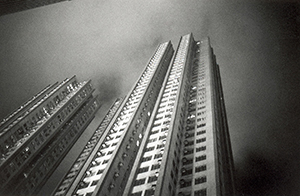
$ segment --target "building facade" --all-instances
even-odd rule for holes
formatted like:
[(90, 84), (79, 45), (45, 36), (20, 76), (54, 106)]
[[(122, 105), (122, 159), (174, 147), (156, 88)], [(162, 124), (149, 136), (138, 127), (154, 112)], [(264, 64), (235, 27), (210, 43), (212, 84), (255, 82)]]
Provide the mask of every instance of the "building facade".
[[(59, 196), (66, 195), (71, 196), (122, 195), (143, 196), (154, 195), (158, 196), (171, 195), (191, 196), (210, 195), (234, 195), (233, 161), (221, 83), (219, 69), (208, 38), (196, 42), (191, 34), (181, 37), (177, 50), (174, 55), (171, 43), (167, 42), (160, 45), (150, 60), (141, 76), (112, 118), (106, 127), (101, 137), (89, 155), (81, 169), (76, 171), (76, 178), (66, 176), (52, 195)], [(80, 157), (75, 162), (79, 161)]]
[(1, 0), (0, 3), (0, 15), (4, 15), (22, 11), (35, 8), (52, 4), (61, 2), (67, 0)]
[[(78, 175), (80, 171), (93, 151), (96, 145), (99, 141), (104, 132), (112, 119), (115, 115), (122, 102), (122, 99), (117, 99), (110, 108), (108, 112), (100, 124), (87, 143), (73, 164), (70, 169), (66, 174), (60, 184), (61, 185), (57, 187), (55, 191), (56, 195), (58, 195), (66, 193)], [(93, 162), (94, 165), (97, 162)]]
[(234, 195), (233, 161), (221, 84), (219, 69), (208, 38), (200, 41), (195, 41), (191, 33), (182, 37), (166, 78), (152, 116), (133, 167), (136, 169), (132, 171), (128, 181), (123, 195), (175, 195), (188, 196), (217, 195)]
[(0, 195), (30, 195), (35, 194), (39, 190), (61, 161), (72, 146), (89, 124), (94, 117), (95, 112), (99, 109), (100, 105), (98, 99), (92, 95), (94, 90), (91, 85), (91, 81), (78, 82), (75, 76), (69, 79), (66, 79), (60, 83), (56, 83), (48, 86), (20, 107), (0, 123)]

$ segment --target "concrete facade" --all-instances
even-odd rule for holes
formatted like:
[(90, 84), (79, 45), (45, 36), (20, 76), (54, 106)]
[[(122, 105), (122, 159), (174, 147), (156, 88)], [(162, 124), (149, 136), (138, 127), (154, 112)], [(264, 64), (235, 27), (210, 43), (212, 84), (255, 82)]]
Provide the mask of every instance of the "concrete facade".
[(90, 81), (78, 82), (75, 76), (71, 78), (47, 87), (24, 104), (0, 123), (0, 171), (0, 193), (6, 195), (29, 195), (34, 194), (40, 189), (47, 178), (50, 175), (94, 117), (95, 112), (99, 109), (100, 105), (97, 99), (92, 96), (93, 90)]
[(143, 141), (134, 165), (135, 170), (132, 171), (128, 181), (123, 195), (142, 196), (154, 195), (158, 196), (169, 195), (194, 196), (213, 195), (234, 195), (233, 161), (227, 123), (219, 70), (208, 38), (199, 41), (195, 41), (191, 33), (182, 37), (169, 70), (160, 96), (157, 101), (154, 116), (146, 131), (146, 136)]
[(150, 60), (141, 76), (110, 121), (98, 142), (93, 149), (82, 168), (78, 172), (75, 180), (67, 176), (62, 181), (53, 195), (58, 196), (68, 195), (87, 196), (123, 195), (142, 196), (153, 195), (157, 196), (174, 195), (187, 196), (220, 195), (234, 195), (233, 161), (219, 70), (208, 38), (196, 42), (191, 34), (181, 37), (177, 50), (174, 55), (171, 43), (167, 42), (160, 45)]

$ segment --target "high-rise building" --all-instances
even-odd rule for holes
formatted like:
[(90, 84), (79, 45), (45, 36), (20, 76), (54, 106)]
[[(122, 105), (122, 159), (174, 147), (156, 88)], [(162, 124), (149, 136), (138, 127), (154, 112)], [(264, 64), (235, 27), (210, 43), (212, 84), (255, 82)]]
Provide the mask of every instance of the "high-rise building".
[(22, 11), (35, 8), (52, 4), (64, 1), (67, 1), (65, 0), (1, 0), (0, 3), (0, 15), (4, 15)]
[[(56, 188), (55, 192), (59, 192), (56, 194), (60, 194), (66, 192), (70, 187), (74, 181), (80, 171), (93, 151), (93, 150), (99, 141), (103, 133), (106, 129), (122, 102), (122, 99), (117, 99), (110, 108), (108, 112), (100, 124), (83, 149), (70, 169), (66, 174), (63, 179), (63, 180), (60, 184), (60, 186)], [(96, 161), (92, 163), (96, 164)]]
[(233, 162), (224, 103), (219, 70), (208, 38), (200, 41), (195, 41), (191, 33), (182, 37), (172, 63), (166, 77), (154, 110), (147, 128), (137, 156), (132, 170), (123, 195), (179, 195), (183, 196), (222, 195), (234, 195)]
[(92, 95), (94, 90), (91, 85), (91, 81), (78, 82), (75, 76), (69, 79), (66, 79), (60, 83), (56, 83), (48, 86), (21, 106), (15, 111), (0, 123), (0, 195), (31, 195), (36, 193), (42, 186), (58, 165), (75, 142), (90, 123), (100, 106), (98, 99)]
[[(110, 115), (111, 120), (103, 125), (102, 135), (87, 153), (88, 159), (82, 151), (85, 163), (80, 164), (81, 154), (52, 195), (59, 196), (66, 195), (70, 196), (123, 195), (141, 196), (156, 195), (179, 195), (183, 196), (218, 195), (234, 195), (233, 161), (219, 69), (208, 38), (196, 42), (191, 33), (182, 37), (172, 60), (173, 50), (170, 41), (159, 45), (156, 51), (150, 60), (141, 76), (128, 95), (119, 106), (111, 106), (120, 108), (113, 110), (114, 116)], [(80, 165), (80, 169), (76, 169), (76, 164)], [(105, 123), (109, 115), (108, 115), (104, 119)], [(89, 143), (84, 147), (88, 149)]]
[[(128, 95), (123, 101), (116, 113), (112, 118), (106, 128), (101, 137), (90, 154), (86, 162), (78, 172), (78, 170), (65, 177), (54, 194), (57, 195), (89, 195), (93, 193), (101, 192), (101, 195), (113, 195), (114, 193), (120, 195), (124, 189), (131, 170), (151, 116), (166, 74), (174, 51), (169, 41), (158, 46), (154, 54), (150, 59), (146, 67), (141, 75)], [(75, 162), (80, 163), (80, 157)], [(77, 176), (74, 180), (73, 175)]]

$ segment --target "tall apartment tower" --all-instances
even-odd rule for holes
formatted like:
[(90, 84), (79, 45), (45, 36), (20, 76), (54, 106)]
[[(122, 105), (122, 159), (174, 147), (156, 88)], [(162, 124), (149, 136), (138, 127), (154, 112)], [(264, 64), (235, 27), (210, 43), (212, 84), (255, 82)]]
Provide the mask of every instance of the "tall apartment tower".
[(64, 1), (67, 1), (65, 0), (1, 0), (0, 3), (0, 16), (3, 15), (9, 14), (26, 10), (35, 8), (52, 4)]
[(114, 111), (115, 113), (110, 122), (106, 124), (102, 135), (83, 165), (78, 170), (73, 167), (80, 162), (80, 156), (52, 195), (59, 196), (96, 196), (115, 195), (148, 196), (152, 195), (159, 196), (172, 195), (189, 196), (212, 195), (234, 195), (233, 161), (224, 103), (219, 70), (208, 38), (196, 42), (191, 34), (181, 37), (177, 50), (173, 57), (173, 50), (170, 41), (160, 45), (150, 60), (141, 76), (127, 97)]
[(181, 38), (175, 56), (166, 76), (165, 80), (146, 131), (133, 167), (123, 195), (130, 195), (134, 196), (145, 195), (153, 195), (158, 196), (169, 195), (192, 196), (215, 195), (234, 195), (233, 161), (224, 103), (219, 70), (208, 38), (201, 41), (195, 41), (191, 33)]
[(100, 105), (98, 99), (92, 95), (94, 90), (91, 85), (91, 81), (78, 82), (75, 77), (48, 86), (20, 107), (0, 123), (0, 195), (33, 195), (39, 190), (61, 161), (72, 146), (89, 124), (94, 117), (95, 112), (99, 109)]
[[(102, 125), (106, 127), (100, 139), (93, 148), (92, 152), (87, 152), (89, 154), (80, 170), (76, 170), (76, 166), (73, 165), (54, 193), (54, 195), (89, 195), (93, 194), (106, 195), (121, 195), (124, 189), (131, 170), (151, 116), (166, 74), (174, 51), (170, 42), (167, 42), (159, 45), (154, 54), (150, 59), (146, 67), (128, 95), (122, 102), (118, 109), (113, 111), (114, 115), (106, 115), (105, 119), (109, 117), (110, 123)], [(81, 154), (75, 163), (81, 163)]]

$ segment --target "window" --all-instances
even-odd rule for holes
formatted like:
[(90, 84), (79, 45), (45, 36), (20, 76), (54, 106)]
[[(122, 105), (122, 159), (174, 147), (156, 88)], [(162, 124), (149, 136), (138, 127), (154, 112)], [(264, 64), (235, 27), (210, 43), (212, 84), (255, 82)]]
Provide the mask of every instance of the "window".
[(168, 128), (166, 127), (164, 128), (163, 129), (162, 127), (161, 132), (164, 132), (168, 130)]
[(155, 121), (161, 120), (163, 117), (162, 116), (160, 117), (155, 118)]
[(96, 180), (92, 182), (91, 186), (97, 185), (97, 184), (99, 180)]
[(200, 135), (206, 133), (206, 130), (200, 130), (202, 131), (198, 131), (197, 134), (198, 135)]
[(206, 150), (206, 146), (203, 146), (196, 148), (196, 152), (202, 151)]
[(185, 133), (185, 137), (187, 138), (194, 137), (194, 133)]
[(195, 172), (199, 172), (207, 170), (206, 169), (206, 165), (203, 165), (199, 166), (195, 168)]
[(204, 121), (206, 119), (204, 118), (199, 118), (198, 117), (197, 122)]
[(160, 164), (154, 164), (156, 165), (152, 165), (151, 170), (159, 169), (160, 168)]
[(198, 184), (199, 184), (203, 183), (207, 181), (206, 176), (201, 176), (203, 177), (196, 178), (195, 181), (195, 185)]
[(201, 161), (206, 159), (206, 155), (204, 155), (196, 157), (196, 162)]
[(83, 182), (84, 181), (80, 182), (78, 188), (81, 189), (88, 187), (89, 183)]
[(202, 124), (197, 125), (197, 128), (203, 127), (207, 124), (206, 123), (202, 123)]
[(196, 142), (197, 143), (201, 143), (207, 140), (205, 139), (207, 138), (199, 138), (201, 139), (197, 139)]
[(149, 166), (141, 168), (138, 169), (138, 173), (140, 173), (147, 172), (149, 168)]
[(153, 134), (159, 133), (157, 132), (160, 130), (154, 130), (152, 131), (151, 131), (150, 135)]
[(194, 196), (206, 196), (207, 194), (207, 193), (206, 189), (202, 189), (198, 190), (194, 192)]
[(189, 179), (188, 181), (181, 179), (180, 182), (180, 188), (182, 188), (186, 187), (191, 186), (191, 182)]
[(150, 183), (155, 181), (159, 178), (156, 176), (151, 176), (148, 178), (148, 182), (146, 183)]
[(165, 125), (169, 125), (170, 124), (170, 120), (166, 121), (164, 121), (163, 124)]
[(154, 139), (149, 139), (148, 142), (149, 143), (155, 142), (157, 139), (158, 138), (152, 138)]
[(188, 155), (193, 153), (194, 151), (194, 149), (184, 149), (184, 155)]
[(158, 146), (157, 144), (157, 149), (163, 148), (165, 145), (163, 144), (159, 144)]
[(151, 160), (152, 156), (147, 156), (149, 157), (144, 157), (142, 158), (142, 162), (145, 162)]
[(189, 159), (188, 159), (184, 157), (183, 159), (182, 157), (182, 161), (183, 165), (187, 165), (193, 163), (193, 158)]
[(145, 191), (145, 195), (143, 196), (150, 196), (154, 195), (155, 189), (150, 188), (152, 189), (148, 189)]
[(188, 169), (184, 168), (181, 169), (182, 176), (188, 175), (193, 173), (191, 172), (193, 171), (192, 168)]
[(194, 141), (192, 140), (193, 141), (185, 140), (184, 143), (185, 146), (189, 146), (194, 144)]
[(145, 183), (145, 178), (136, 180), (135, 179), (134, 186), (138, 186)]
[(146, 152), (154, 150), (155, 147), (153, 146), (154, 147), (149, 147), (145, 149), (145, 153)]
[(159, 158), (163, 156), (163, 154), (157, 154), (154, 156), (154, 160), (155, 159)]
[(102, 164), (106, 164), (109, 160), (104, 160)]
[(161, 123), (156, 123), (158, 124), (155, 124), (151, 127), (156, 127), (161, 125)]
[(106, 154), (109, 155), (113, 153), (113, 151), (110, 151)]

